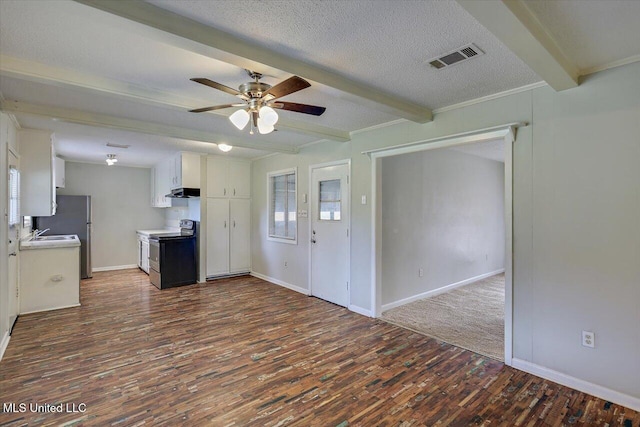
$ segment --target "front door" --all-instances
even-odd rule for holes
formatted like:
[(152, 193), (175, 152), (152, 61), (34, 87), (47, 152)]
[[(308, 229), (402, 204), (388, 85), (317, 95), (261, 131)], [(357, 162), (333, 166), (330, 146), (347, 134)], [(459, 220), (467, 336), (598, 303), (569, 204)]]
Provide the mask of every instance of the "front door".
[(350, 218), (349, 163), (312, 168), (311, 213), (311, 291), (312, 295), (347, 308), (349, 302), (350, 256), (350, 239), (349, 234)]
[(19, 312), (18, 271), (18, 251), (20, 227), (19, 198), (19, 187), (20, 189), (18, 161), (17, 157), (9, 150), (8, 155), (9, 176), (8, 185), (8, 200), (7, 206), (9, 207), (8, 224), (8, 273), (9, 293), (8, 298), (9, 320), (9, 327), (11, 331)]

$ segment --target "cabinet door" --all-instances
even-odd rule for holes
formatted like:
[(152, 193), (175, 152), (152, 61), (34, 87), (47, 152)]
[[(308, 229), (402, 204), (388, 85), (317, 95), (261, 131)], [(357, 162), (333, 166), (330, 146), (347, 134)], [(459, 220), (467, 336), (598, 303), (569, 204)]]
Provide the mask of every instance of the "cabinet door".
[(230, 256), (229, 260), (231, 273), (243, 272), (250, 271), (250, 200), (246, 199), (234, 199), (230, 201)]
[(199, 154), (191, 153), (181, 153), (180, 167), (180, 171), (178, 174), (181, 186), (187, 188), (201, 188), (200, 163), (201, 156)]
[(147, 241), (142, 241), (141, 244), (141, 269), (147, 273), (148, 275), (149, 271), (149, 242)]
[(157, 202), (155, 186), (156, 187), (155, 183), (156, 171), (155, 167), (154, 167), (150, 169), (150, 199), (151, 205), (152, 207), (156, 207), (156, 200)]
[(54, 164), (55, 184), (56, 188), (65, 188), (65, 160), (58, 157), (54, 157)]
[(50, 132), (35, 130), (23, 129), (18, 132), (21, 176), (20, 182), (21, 214), (27, 216), (50, 216), (55, 214), (56, 191), (55, 187), (53, 163), (53, 138)]
[(157, 207), (170, 207), (171, 205), (170, 199), (165, 196), (171, 191), (173, 179), (174, 161), (172, 157), (160, 163), (156, 167), (156, 187)]
[(173, 159), (172, 182), (171, 189), (179, 188), (183, 186), (182, 181), (182, 153), (177, 153)]
[(228, 161), (224, 158), (212, 156), (207, 156), (207, 197), (229, 197), (227, 184), (228, 174)]
[(215, 199), (207, 198), (207, 237), (206, 275), (209, 277), (229, 273), (229, 203), (228, 199)]
[(250, 198), (250, 174), (251, 174), (249, 162), (236, 161), (230, 160), (229, 163), (229, 196), (235, 198)]

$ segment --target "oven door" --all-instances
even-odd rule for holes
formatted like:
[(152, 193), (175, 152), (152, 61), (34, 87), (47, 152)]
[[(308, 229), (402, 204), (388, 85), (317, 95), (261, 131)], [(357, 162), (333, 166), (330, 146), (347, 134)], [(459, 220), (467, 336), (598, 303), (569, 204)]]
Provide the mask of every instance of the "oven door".
[(160, 247), (159, 240), (155, 239), (149, 239), (149, 267), (157, 272), (160, 272)]

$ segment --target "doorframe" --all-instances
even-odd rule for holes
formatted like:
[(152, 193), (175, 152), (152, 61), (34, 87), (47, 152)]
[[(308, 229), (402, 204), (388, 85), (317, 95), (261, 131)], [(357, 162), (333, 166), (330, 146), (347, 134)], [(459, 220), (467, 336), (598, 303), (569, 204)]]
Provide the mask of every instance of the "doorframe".
[(308, 283), (309, 295), (313, 297), (312, 280), (312, 245), (310, 244), (312, 233), (312, 203), (311, 198), (313, 191), (313, 173), (314, 169), (320, 169), (333, 166), (347, 165), (348, 171), (347, 185), (349, 190), (349, 196), (346, 201), (349, 211), (349, 216), (348, 227), (349, 233), (348, 240), (348, 254), (347, 267), (349, 274), (349, 280), (347, 304), (345, 308), (349, 309), (351, 305), (351, 291), (352, 287), (351, 272), (351, 256), (352, 222), (351, 200), (352, 196), (351, 191), (351, 185), (352, 179), (351, 174), (352, 170), (351, 165), (351, 158), (321, 163), (315, 164), (309, 166), (309, 178), (308, 188), (309, 190), (307, 199), (308, 211), (308, 235), (309, 241), (308, 248)]
[(382, 202), (381, 197), (381, 164), (383, 158), (410, 153), (494, 140), (502, 138), (504, 142), (505, 152), (505, 207), (505, 309), (504, 364), (512, 366), (513, 350), (513, 145), (516, 141), (517, 129), (528, 123), (510, 123), (504, 125), (446, 136), (363, 152), (371, 157), (372, 163), (371, 167), (372, 197), (371, 206), (372, 212), (371, 235), (372, 240), (371, 251), (371, 297), (372, 317), (379, 318), (382, 312), (381, 296), (382, 290), (381, 260), (382, 256), (381, 223)]

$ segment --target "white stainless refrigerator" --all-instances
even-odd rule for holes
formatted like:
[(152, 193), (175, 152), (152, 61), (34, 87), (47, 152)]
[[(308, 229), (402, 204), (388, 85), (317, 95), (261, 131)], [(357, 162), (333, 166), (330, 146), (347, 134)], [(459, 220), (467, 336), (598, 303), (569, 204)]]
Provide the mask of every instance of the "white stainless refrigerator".
[(37, 217), (35, 223), (36, 228), (40, 230), (51, 229), (43, 235), (69, 235), (73, 234), (77, 235), (81, 243), (81, 257), (80, 274), (83, 279), (92, 277), (91, 254), (91, 231), (92, 223), (91, 196), (74, 196), (58, 195), (56, 199), (57, 204), (56, 215), (45, 217)]

